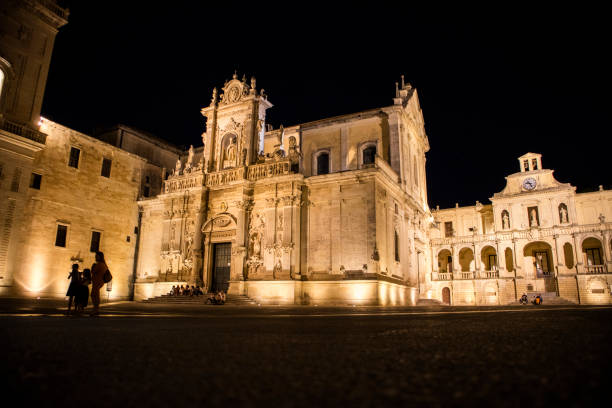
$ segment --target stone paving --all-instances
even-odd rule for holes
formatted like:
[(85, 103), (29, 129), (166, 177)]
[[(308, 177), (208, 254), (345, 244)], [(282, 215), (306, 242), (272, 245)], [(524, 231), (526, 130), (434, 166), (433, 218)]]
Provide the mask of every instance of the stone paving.
[(249, 307), (154, 305), (130, 302), (105, 304), (100, 318), (63, 316), (64, 301), (0, 299), (0, 344), (5, 353), (0, 370), (5, 388), (23, 404), (110, 406), (386, 406), (475, 406), (585, 406), (607, 397), (607, 378), (611, 378), (612, 308), (574, 306), (463, 308), (454, 307), (386, 308)]

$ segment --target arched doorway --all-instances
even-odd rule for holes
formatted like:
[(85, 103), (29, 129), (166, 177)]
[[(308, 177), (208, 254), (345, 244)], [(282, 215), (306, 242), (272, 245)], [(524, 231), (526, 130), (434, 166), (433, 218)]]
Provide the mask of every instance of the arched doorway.
[(600, 239), (591, 237), (584, 240), (582, 244), (582, 249), (583, 257), (585, 268), (585, 273), (591, 273), (596, 274), (605, 273), (604, 268), (603, 254), (603, 250)]
[(450, 289), (448, 287), (444, 287), (442, 290), (442, 302), (447, 305), (450, 305), (451, 299), (450, 293)]
[(524, 263), (524, 269), (528, 278), (532, 278), (539, 279), (541, 283), (537, 284), (536, 290), (543, 290), (547, 292), (556, 292), (556, 285), (554, 275), (554, 268), (552, 252), (552, 248), (550, 244), (542, 241), (528, 243), (523, 249)]
[(487, 278), (493, 278), (497, 277), (497, 268), (498, 270), (497, 261), (497, 254), (495, 249), (491, 246), (485, 246), (481, 251), (481, 258), (482, 264), (484, 268), (484, 272)]
[(447, 249), (442, 249), (438, 254), (438, 270), (439, 274), (443, 274), (452, 273), (453, 268), (451, 252)]
[(474, 270), (474, 254), (471, 248), (466, 248), (461, 249), (459, 253), (459, 261), (461, 268), (462, 278), (466, 279), (469, 278), (470, 272)]

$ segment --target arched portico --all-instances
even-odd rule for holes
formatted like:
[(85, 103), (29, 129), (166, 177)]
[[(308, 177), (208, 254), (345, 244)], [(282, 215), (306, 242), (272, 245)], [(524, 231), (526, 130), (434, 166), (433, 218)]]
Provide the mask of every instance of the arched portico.
[(605, 266), (603, 248), (601, 241), (597, 238), (593, 237), (588, 237), (582, 241), (582, 254), (584, 265), (585, 273), (605, 273)]
[(528, 275), (534, 278), (540, 278), (552, 276), (554, 269), (552, 249), (551, 245), (542, 241), (528, 243), (523, 249), (524, 265), (524, 269)]
[(485, 271), (496, 271), (498, 268), (497, 253), (494, 247), (488, 245), (481, 248), (481, 259), (483, 267)]
[(469, 273), (474, 271), (475, 269), (474, 253), (472, 249), (467, 247), (465, 247), (460, 250), (459, 255), (459, 261), (463, 279), (466, 278)]
[(453, 266), (452, 257), (451, 251), (447, 249), (443, 249), (439, 251), (437, 258), (438, 260), (438, 273), (452, 273)]

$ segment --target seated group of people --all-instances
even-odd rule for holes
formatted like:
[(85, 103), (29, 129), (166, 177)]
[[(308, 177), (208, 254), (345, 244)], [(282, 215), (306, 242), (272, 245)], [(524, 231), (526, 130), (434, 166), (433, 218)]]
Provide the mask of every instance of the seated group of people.
[(215, 293), (213, 292), (209, 293), (207, 301), (210, 303), (219, 304), (224, 304), (226, 300), (226, 294), (221, 290), (220, 290)]
[[(531, 303), (535, 305), (541, 305), (543, 300), (540, 294), (536, 295), (538, 296), (535, 296)], [(521, 304), (526, 304), (529, 302), (528, 299), (527, 295), (525, 293), (521, 296), (520, 301)]]
[(204, 294), (202, 290), (199, 286), (189, 285), (173, 285), (171, 289), (168, 294), (172, 296), (198, 296)]

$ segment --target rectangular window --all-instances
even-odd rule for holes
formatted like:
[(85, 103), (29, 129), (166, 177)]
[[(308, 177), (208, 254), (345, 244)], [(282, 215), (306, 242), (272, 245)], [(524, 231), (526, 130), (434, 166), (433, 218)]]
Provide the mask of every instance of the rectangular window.
[(15, 168), (15, 170), (13, 174), (13, 178), (11, 184), (11, 191), (14, 192), (19, 192), (20, 181), (21, 177), (21, 169), (19, 168)]
[(453, 229), (452, 222), (445, 222), (445, 237), (452, 237), (453, 235)]
[(102, 163), (101, 176), (105, 177), (110, 178), (111, 167), (112, 161), (111, 159), (104, 158)]
[(529, 171), (529, 162), (528, 160), (524, 160), (523, 163), (524, 171)]
[(59, 224), (58, 223), (57, 228), (55, 246), (60, 247), (66, 247), (67, 236), (68, 226)]
[(74, 168), (78, 168), (79, 164), (80, 154), (80, 149), (73, 147), (71, 147), (68, 165)]
[(532, 170), (538, 170), (537, 159), (532, 159)]
[(40, 190), (42, 175), (36, 173), (32, 173), (31, 176), (30, 184), (30, 188)]
[(92, 231), (90, 247), (90, 252), (98, 252), (100, 248), (101, 234), (101, 232), (97, 231)]

